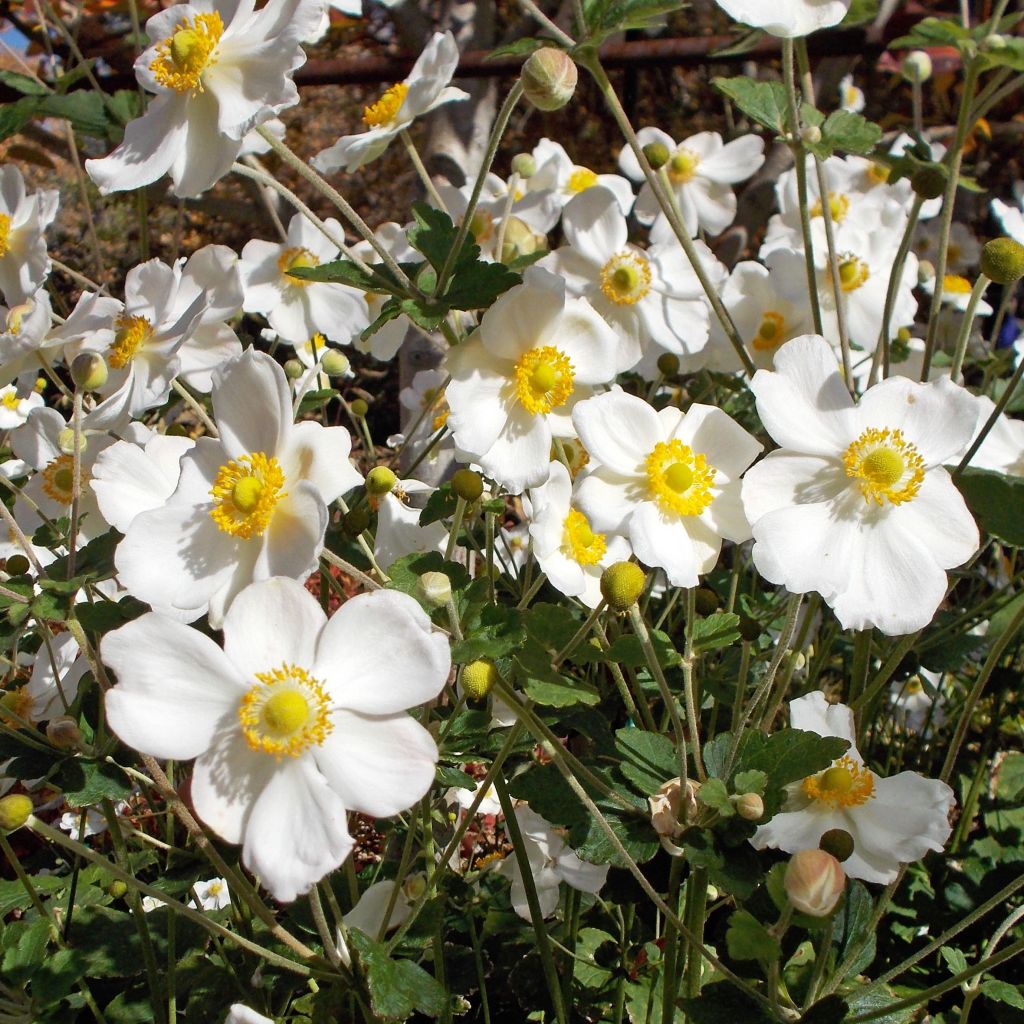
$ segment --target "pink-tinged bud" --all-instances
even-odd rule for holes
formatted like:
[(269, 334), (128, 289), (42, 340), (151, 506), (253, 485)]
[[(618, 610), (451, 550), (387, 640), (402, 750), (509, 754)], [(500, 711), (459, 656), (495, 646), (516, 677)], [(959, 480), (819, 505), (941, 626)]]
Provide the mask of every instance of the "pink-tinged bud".
[(846, 876), (839, 862), (831, 854), (819, 849), (810, 849), (797, 852), (792, 857), (784, 875), (784, 885), (789, 902), (797, 910), (815, 917), (826, 917), (832, 913), (845, 889)]
[(689, 779), (684, 788), (680, 779), (677, 777), (663, 784), (656, 794), (648, 798), (652, 824), (659, 836), (671, 839), (677, 838), (694, 819), (699, 809), (696, 797), (698, 785)]

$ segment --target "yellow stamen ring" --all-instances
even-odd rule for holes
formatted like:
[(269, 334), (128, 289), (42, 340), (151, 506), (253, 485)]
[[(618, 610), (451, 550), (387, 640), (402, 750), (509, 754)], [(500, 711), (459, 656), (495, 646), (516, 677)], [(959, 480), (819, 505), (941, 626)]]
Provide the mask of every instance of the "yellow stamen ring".
[(545, 346), (528, 351), (521, 358), (514, 368), (514, 378), (519, 401), (528, 412), (535, 415), (548, 413), (564, 404), (572, 394), (574, 386), (574, 368), (566, 355), (554, 346)]
[(287, 495), (283, 492), (284, 474), (277, 460), (259, 451), (225, 463), (220, 467), (210, 494), (218, 503), (209, 513), (221, 531), (246, 540), (261, 536), (265, 532), (278, 502)]
[(700, 515), (711, 503), (714, 497), (710, 490), (716, 474), (715, 468), (708, 465), (704, 453), (697, 453), (677, 439), (666, 442), (659, 442), (644, 462), (650, 494), (663, 510), (681, 516)]
[(755, 350), (765, 352), (774, 351), (787, 339), (785, 318), (779, 313), (772, 311), (767, 311), (763, 313), (761, 324), (751, 344)]
[(598, 184), (598, 179), (596, 173), (585, 167), (577, 166), (570, 175), (567, 182), (567, 190), (573, 194), (578, 194)]
[(329, 716), (330, 702), (322, 683), (300, 667), (284, 663), (280, 668), (256, 674), (257, 683), (243, 696), (238, 712), (243, 734), (251, 749), (271, 754), (279, 760), (284, 756), (296, 757), (310, 747), (319, 745), (334, 729)]
[(107, 363), (111, 368), (121, 369), (128, 365), (144, 345), (149, 341), (153, 334), (153, 327), (149, 320), (142, 316), (131, 316), (122, 314), (115, 321), (115, 336), (107, 357)]
[[(844, 221), (849, 211), (850, 201), (846, 194), (829, 191), (828, 196), (829, 210), (833, 222), (840, 224)], [(811, 217), (823, 217), (823, 205), (820, 197), (811, 208)]]
[(838, 269), (839, 273), (840, 286), (843, 292), (848, 293), (861, 287), (868, 279), (870, 275), (870, 270), (864, 261), (852, 255), (848, 254), (841, 257)]
[(214, 64), (217, 58), (216, 50), (224, 30), (223, 22), (219, 12), (196, 14), (193, 24), (187, 16), (181, 21), (172, 35), (166, 38), (157, 45), (157, 55), (150, 66), (157, 83), (179, 92), (203, 92), (202, 75), (206, 69)]
[(280, 272), (284, 276), (286, 284), (303, 288), (312, 282), (289, 276), (289, 271), (296, 269), (317, 267), (321, 264), (318, 257), (307, 249), (302, 247), (292, 247), (285, 250), (279, 257), (277, 262)]
[(0, 212), (0, 258), (6, 256), (10, 250), (11, 220), (10, 216)]
[[(74, 468), (73, 455), (63, 453), (50, 462), (42, 471), (42, 485), (44, 493), (55, 502), (64, 505), (68, 505), (72, 502), (73, 494)], [(85, 471), (84, 467), (80, 467), (80, 480), (84, 490), (89, 480), (89, 474)]]
[(651, 275), (649, 263), (645, 256), (638, 252), (626, 250), (614, 255), (601, 270), (601, 291), (609, 300), (617, 305), (633, 305), (645, 297), (650, 291)]
[(700, 158), (694, 151), (684, 148), (678, 148), (667, 164), (667, 173), (670, 180), (673, 184), (683, 184), (692, 180), (700, 163)]
[(915, 446), (906, 440), (900, 430), (868, 428), (847, 449), (843, 456), (843, 464), (848, 476), (859, 481), (859, 487), (866, 501), (881, 505), (886, 501), (895, 505), (909, 501), (917, 495), (924, 477), (924, 461)]
[(874, 780), (871, 772), (848, 756), (843, 756), (828, 769), (803, 781), (802, 788), (806, 796), (832, 808), (860, 806), (874, 796)]
[(605, 535), (593, 531), (587, 518), (583, 513), (571, 508), (564, 522), (563, 539), (563, 551), (581, 566), (596, 565), (606, 554), (606, 540)]
[(370, 128), (392, 124), (406, 99), (409, 87), (404, 81), (390, 86), (376, 102), (364, 108), (363, 119), (366, 126)]

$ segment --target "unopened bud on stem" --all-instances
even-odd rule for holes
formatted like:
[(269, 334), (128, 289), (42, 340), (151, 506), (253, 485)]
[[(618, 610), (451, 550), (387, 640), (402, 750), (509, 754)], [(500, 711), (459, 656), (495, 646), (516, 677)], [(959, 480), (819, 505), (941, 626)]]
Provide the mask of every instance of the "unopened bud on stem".
[(819, 849), (808, 849), (795, 853), (787, 866), (784, 877), (784, 886), (789, 902), (796, 910), (815, 917), (826, 917), (832, 913), (844, 891), (846, 876), (838, 860), (829, 853)]
[(981, 273), (999, 285), (1012, 285), (1024, 276), (1024, 246), (1010, 237), (1001, 237), (990, 241), (983, 248), (980, 261)]
[(77, 388), (83, 391), (96, 391), (106, 383), (108, 376), (108, 368), (102, 354), (94, 352), (81, 352), (73, 360), (71, 366), (71, 376)]
[(568, 103), (575, 91), (578, 75), (575, 63), (565, 52), (553, 47), (544, 47), (531, 54), (524, 64), (521, 74), (521, 79), (526, 99), (541, 111), (551, 111), (559, 109)]

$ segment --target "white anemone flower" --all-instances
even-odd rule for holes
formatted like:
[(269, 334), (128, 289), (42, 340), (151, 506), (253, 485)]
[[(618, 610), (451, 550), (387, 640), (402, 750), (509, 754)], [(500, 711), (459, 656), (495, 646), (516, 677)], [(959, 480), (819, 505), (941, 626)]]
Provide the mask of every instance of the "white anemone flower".
[(231, 1006), (223, 1024), (275, 1024), (275, 1021), (240, 1003), (236, 1003)]
[(908, 771), (884, 779), (867, 767), (857, 749), (853, 710), (842, 704), (830, 705), (822, 692), (815, 692), (790, 702), (790, 723), (793, 728), (848, 740), (850, 747), (830, 768), (791, 786), (785, 808), (757, 830), (751, 841), (756, 849), (774, 848), (790, 853), (816, 848), (824, 832), (841, 828), (853, 838), (853, 853), (842, 865), (848, 877), (884, 884), (895, 881), (901, 864), (917, 861), (930, 851), (941, 851), (950, 834), (949, 813), (955, 804), (954, 792), (945, 783)]
[(858, 113), (864, 110), (866, 103), (866, 98), (863, 90), (856, 85), (852, 74), (848, 74), (841, 79), (838, 90), (841, 109), (852, 112)]
[(133, 68), (142, 87), (156, 94), (143, 115), (126, 125), (124, 140), (107, 158), (86, 161), (86, 170), (103, 194), (142, 187), (170, 173), (176, 197), (191, 198), (211, 187), (236, 161), (247, 132), (298, 101), (298, 90), (289, 75), (307, 59), (299, 44), (321, 20), (322, 0), (272, 0), (256, 11), (254, 0), (198, 0), (165, 8), (147, 21), (145, 31), (152, 44), (138, 57)]
[[(239, 268), (244, 292), (243, 309), (266, 317), (273, 331), (284, 340), (294, 345), (303, 345), (316, 333), (338, 343), (347, 344), (369, 324), (366, 300), (362, 292), (339, 282), (304, 281), (289, 275), (289, 271), (299, 268), (311, 268), (338, 259), (341, 250), (302, 214), (295, 214), (289, 223), (286, 240), (280, 244), (254, 238), (243, 247)], [(323, 224), (334, 237), (343, 238), (341, 226), (334, 218), (327, 218)]]
[(595, 608), (602, 600), (600, 581), (604, 569), (613, 563), (629, 559), (631, 551), (628, 543), (623, 537), (609, 536), (593, 530), (586, 515), (573, 505), (573, 485), (568, 471), (561, 462), (552, 462), (547, 482), (529, 492), (531, 511), (529, 530), (532, 539), (535, 558), (553, 586), (566, 596), (578, 598), (587, 608)]
[[(546, 918), (555, 912), (558, 905), (560, 884), (564, 882), (577, 891), (595, 894), (603, 887), (609, 868), (607, 864), (597, 865), (582, 860), (565, 842), (561, 835), (545, 819), (525, 805), (521, 804), (515, 808), (516, 820), (523, 838), (542, 916)], [(511, 880), (511, 904), (516, 913), (526, 920), (530, 920), (530, 912), (522, 876), (517, 857), (513, 853), (502, 861), (496, 871)]]
[[(981, 446), (972, 458), (970, 467), (984, 469), (1017, 477), (1024, 477), (1024, 420), (1008, 417), (1005, 413), (1001, 413), (990, 432), (986, 436)], [(984, 426), (995, 407), (995, 403), (986, 396), (979, 396), (975, 399), (979, 407), (978, 434)]]
[[(627, 242), (628, 224), (613, 194), (601, 187), (592, 188), (575, 197), (563, 210), (563, 229), (568, 245), (555, 251), (538, 264), (564, 278), (568, 292), (585, 298), (618, 332), (628, 353), (624, 357), (647, 378), (657, 375), (656, 360), (665, 351), (679, 356), (684, 371), (698, 368), (709, 334), (709, 308), (702, 287), (689, 260), (675, 238), (644, 250)], [(704, 244), (697, 242), (698, 251), (705, 270), (719, 287), (725, 281), (726, 271)]]
[(629, 215), (635, 200), (633, 188), (628, 179), (616, 174), (595, 172), (588, 167), (574, 163), (563, 146), (556, 141), (544, 138), (536, 145), (531, 153), (536, 165), (535, 173), (522, 183), (527, 197), (534, 195), (551, 196), (559, 210), (580, 194), (596, 187), (606, 188), (615, 196), (624, 217)]
[(21, 171), (15, 164), (8, 163), (0, 167), (0, 290), (7, 305), (14, 306), (24, 302), (40, 288), (51, 270), (44, 233), (55, 217), (59, 202), (58, 190), (44, 190), (28, 195)]
[[(358, 352), (371, 354), (373, 358), (383, 362), (390, 361), (397, 353), (412, 325), (407, 316), (401, 315), (381, 325), (369, 338), (364, 340), (359, 332), (353, 334), (352, 343)], [(408, 243), (407, 228), (393, 222), (386, 222), (375, 229), (374, 234), (385, 250), (398, 262), (419, 262), (423, 258)], [(374, 323), (390, 295), (378, 293), (365, 293), (364, 297), (367, 307), (367, 323)], [(371, 265), (379, 261), (379, 257), (368, 241), (362, 240), (352, 246), (352, 253)]]
[(999, 199), (992, 199), (991, 204), (991, 210), (993, 215), (999, 222), (1003, 230), (1007, 235), (1020, 244), (1024, 244), (1024, 209), (1019, 198), (1017, 205), (1011, 205)]
[(587, 474), (578, 485), (577, 502), (594, 530), (627, 536), (637, 557), (648, 565), (664, 569), (671, 585), (690, 588), (717, 563), (724, 538), (739, 543), (750, 538), (750, 529), (740, 501), (740, 476), (761, 450), (761, 444), (720, 409), (694, 403), (685, 414), (671, 406), (656, 412), (648, 403), (617, 388), (577, 405), (572, 417), (580, 438), (591, 459)]
[(198, 816), (225, 841), (242, 845), (242, 861), (278, 901), (292, 901), (347, 858), (354, 845), (345, 821), (350, 810), (384, 818), (406, 810), (426, 793), (433, 781), (438, 751), (431, 735), (405, 711), (437, 696), (451, 669), (447, 640), (431, 630), (430, 620), (412, 598), (389, 590), (361, 595), (346, 602), (329, 621), (316, 600), (296, 581), (278, 578), (256, 583), (240, 593), (223, 621), (224, 649), (198, 630), (151, 612), (102, 638), (100, 657), (117, 673), (118, 683), (105, 694), (107, 720), (124, 743), (157, 758), (196, 759), (189, 793)]
[(457, 448), (513, 494), (543, 482), (548, 472), (553, 438), (575, 436), (569, 417), (573, 404), (590, 392), (590, 385), (606, 384), (627, 366), (620, 338), (585, 300), (568, 297), (562, 280), (534, 267), (524, 283), (504, 293), (485, 313), (478, 329), (467, 341), (450, 350), (445, 361), (452, 378), (445, 391), (450, 409), (448, 420)]
[(754, 533), (753, 562), (762, 576), (794, 593), (819, 592), (846, 629), (878, 628), (889, 635), (908, 634), (927, 625), (947, 591), (946, 570), (965, 563), (979, 547), (978, 528), (944, 466), (960, 457), (971, 440), (979, 414), (975, 398), (945, 377), (923, 385), (898, 375), (874, 384), (856, 405), (842, 380), (835, 352), (822, 337), (811, 335), (791, 340), (776, 356), (774, 372), (760, 369), (751, 382), (761, 420), (780, 447), (746, 473), (741, 494)]
[(327, 504), (363, 481), (348, 459), (352, 440), (345, 427), (324, 427), (310, 420), (293, 424), (290, 390), (282, 368), (268, 356), (249, 348), (215, 374), (212, 401), (220, 438), (202, 438), (181, 459), (178, 486), (164, 505), (135, 515), (114, 556), (120, 579), (130, 594), (157, 607), (176, 609), (178, 614), (193, 618), (208, 611), (210, 624), (218, 628), (231, 601), (248, 583), (278, 575), (302, 580), (316, 568), (328, 519)]
[[(718, 132), (701, 132), (678, 143), (665, 132), (655, 127), (645, 127), (636, 134), (639, 146), (658, 143), (665, 146), (670, 155), (665, 170), (684, 223), (692, 235), (701, 227), (710, 235), (718, 235), (731, 224), (736, 214), (737, 200), (731, 186), (748, 178), (756, 172), (764, 162), (764, 140), (758, 136), (750, 134), (725, 143)], [(645, 181), (637, 198), (635, 213), (642, 224), (653, 224), (652, 241), (665, 241), (672, 233), (649, 184)], [(618, 160), (623, 173), (635, 180), (644, 180), (644, 175), (631, 147), (623, 147)]]
[(923, 670), (904, 680), (894, 680), (890, 685), (889, 691), (892, 716), (897, 726), (910, 732), (927, 736), (935, 729), (942, 727), (946, 721), (946, 714), (943, 705), (942, 675)]
[(19, 394), (19, 389), (13, 384), (0, 387), (0, 430), (11, 430), (23, 424), (34, 409), (44, 406), (44, 399), (34, 388), (23, 395)]
[(32, 296), (9, 308), (0, 306), (0, 385), (6, 385), (18, 378), (31, 375), (31, 380), (35, 380), (42, 362), (48, 365), (52, 362), (62, 342), (51, 337), (51, 305), (49, 294), (43, 289), (39, 289)]
[(849, 10), (852, 0), (751, 0), (716, 0), (719, 6), (734, 20), (763, 30), (780, 38), (791, 38), (805, 36), (815, 31), (833, 26), (841, 22)]
[(220, 910), (230, 906), (230, 892), (226, 880), (220, 877), (196, 883), (194, 887), (198, 900), (197, 909), (209, 911)]
[(45, 722), (55, 717), (66, 714), (69, 707), (76, 697), (81, 680), (89, 668), (88, 662), (71, 633), (56, 634), (48, 643), (44, 642), (35, 656), (29, 681), (24, 690), (24, 696), (30, 703), (28, 717), (32, 722)]
[(449, 32), (434, 34), (405, 80), (389, 87), (378, 100), (364, 109), (363, 120), (367, 130), (359, 134), (343, 136), (332, 146), (318, 154), (310, 163), (324, 175), (342, 169), (351, 172), (378, 158), (398, 134), (409, 127), (415, 118), (431, 111), (445, 103), (469, 98), (468, 92), (450, 85), (458, 65), (459, 53), (453, 34)]
[[(941, 292), (941, 303), (959, 313), (966, 313), (969, 305), (973, 287), (972, 282), (965, 277), (950, 273), (944, 276)], [(993, 307), (982, 299), (976, 304), (973, 317), (986, 317), (993, 314)], [(936, 288), (936, 277), (932, 276), (925, 279), (920, 286), (927, 295), (934, 295)], [(957, 322), (958, 326), (962, 318), (958, 318)]]

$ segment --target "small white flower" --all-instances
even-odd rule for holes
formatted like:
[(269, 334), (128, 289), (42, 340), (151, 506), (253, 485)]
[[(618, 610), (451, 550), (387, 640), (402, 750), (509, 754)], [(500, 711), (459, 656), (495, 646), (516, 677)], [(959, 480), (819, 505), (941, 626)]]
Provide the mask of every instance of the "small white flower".
[(374, 556), (380, 566), (386, 571), (397, 560), (414, 552), (444, 551), (448, 537), (448, 530), (441, 521), (419, 526), (421, 510), (409, 501), (416, 496), (424, 496), (434, 489), (429, 485), (413, 479), (399, 479), (393, 490), (379, 499), (377, 529), (374, 542)]
[(857, 113), (862, 112), (866, 104), (866, 98), (863, 90), (854, 84), (854, 79), (851, 73), (842, 78), (838, 90), (841, 109)]
[(949, 813), (956, 801), (948, 785), (909, 771), (883, 779), (866, 766), (857, 748), (853, 711), (844, 705), (830, 705), (822, 692), (815, 692), (790, 702), (790, 724), (794, 728), (849, 740), (850, 749), (829, 768), (790, 787), (785, 809), (759, 828), (751, 841), (756, 849), (775, 848), (790, 853), (816, 848), (824, 832), (841, 828), (853, 837), (853, 854), (841, 865), (849, 877), (885, 884), (895, 880), (901, 864), (916, 861), (930, 851), (941, 851), (950, 833)]
[(37, 408), (41, 408), (44, 404), (43, 396), (33, 389), (21, 396), (17, 387), (13, 385), (8, 385), (0, 388), (0, 430), (11, 430), (25, 423), (30, 413)]
[(1013, 206), (998, 199), (992, 199), (991, 208), (993, 214), (1000, 223), (1005, 233), (1020, 244), (1024, 244), (1024, 211), (1018, 199), (1018, 205)]
[(911, 633), (929, 623), (946, 591), (946, 570), (963, 563), (978, 549), (979, 531), (943, 464), (957, 460), (971, 439), (979, 413), (974, 397), (945, 377), (925, 385), (895, 375), (871, 387), (856, 406), (842, 380), (834, 351), (822, 337), (810, 335), (790, 341), (776, 356), (775, 371), (758, 370), (751, 383), (761, 420), (781, 449), (773, 452), (746, 473), (741, 496), (754, 535), (753, 562), (762, 576), (794, 593), (820, 592), (845, 629), (878, 628), (889, 635)]
[(8, 308), (0, 304), (0, 385), (6, 385), (23, 376), (34, 382), (40, 367), (40, 360), (48, 365), (60, 354), (55, 351), (64, 342), (51, 336), (51, 303), (48, 293), (43, 289), (38, 289), (32, 296)]
[(35, 722), (45, 722), (57, 716), (66, 714), (69, 706), (76, 698), (81, 679), (89, 669), (88, 662), (70, 633), (64, 632), (43, 643), (34, 658), (30, 679), (25, 688), (25, 695), (31, 702), (28, 718)]
[(558, 142), (544, 138), (531, 151), (536, 164), (536, 172), (523, 183), (527, 196), (540, 195), (552, 197), (558, 208), (563, 207), (575, 197), (595, 187), (605, 187), (615, 196), (623, 216), (628, 216), (635, 199), (632, 186), (627, 179), (618, 174), (596, 173), (587, 167), (573, 162), (563, 146)]
[(103, 637), (100, 654), (119, 679), (105, 695), (108, 722), (124, 742), (157, 758), (196, 759), (189, 791), (198, 816), (228, 843), (242, 844), (242, 861), (278, 901), (292, 901), (347, 858), (354, 845), (345, 823), (349, 810), (385, 818), (407, 809), (427, 792), (434, 779), (437, 749), (429, 733), (405, 711), (437, 695), (449, 675), (450, 657), (446, 638), (432, 632), (429, 619), (412, 598), (390, 590), (349, 599), (329, 621), (315, 599), (296, 581), (278, 578), (252, 585), (237, 597), (223, 622), (224, 649), (203, 633), (152, 612)]
[(59, 196), (58, 190), (46, 190), (27, 195), (24, 178), (19, 168), (13, 162), (0, 166), (0, 290), (7, 305), (16, 306), (26, 301), (40, 288), (51, 270), (44, 233), (58, 211)]
[[(965, 313), (968, 307), (973, 288), (972, 283), (965, 277), (953, 274), (945, 274), (943, 281), (941, 299), (942, 303), (960, 313)], [(986, 317), (992, 315), (993, 307), (982, 299), (977, 304), (973, 316), (978, 317)], [(936, 279), (933, 275), (921, 283), (920, 288), (929, 295), (934, 295), (936, 284)]]
[(735, 20), (783, 38), (790, 38), (804, 36), (818, 30), (836, 25), (844, 18), (850, 7), (852, 0), (770, 0), (716, 0), (719, 6)]
[(273, 1019), (265, 1016), (240, 1003), (237, 1003), (232, 1005), (226, 1018), (224, 1024), (276, 1024)]
[(469, 98), (469, 94), (449, 84), (457, 68), (459, 55), (454, 36), (449, 32), (434, 34), (405, 80), (388, 88), (378, 100), (364, 109), (363, 118), (367, 130), (359, 134), (341, 137), (334, 145), (318, 154), (312, 161), (313, 167), (325, 174), (342, 169), (351, 172), (379, 157), (395, 137), (418, 117), (445, 103)]
[(941, 687), (942, 675), (922, 670), (906, 679), (893, 681), (889, 691), (893, 718), (897, 725), (913, 733), (928, 735), (933, 729), (942, 727), (946, 720), (946, 714), (942, 706), (943, 694)]
[(198, 899), (198, 909), (209, 911), (220, 910), (230, 906), (230, 892), (225, 879), (219, 877), (195, 884), (195, 893)]
[[(542, 916), (547, 918), (557, 909), (560, 883), (564, 882), (578, 891), (597, 894), (603, 886), (609, 869), (607, 865), (596, 865), (583, 861), (545, 819), (525, 805), (521, 804), (515, 808), (516, 820), (523, 838)], [(513, 908), (520, 917), (530, 921), (530, 912), (518, 860), (514, 854), (509, 854), (498, 867), (498, 873), (511, 879), (511, 900)]]

